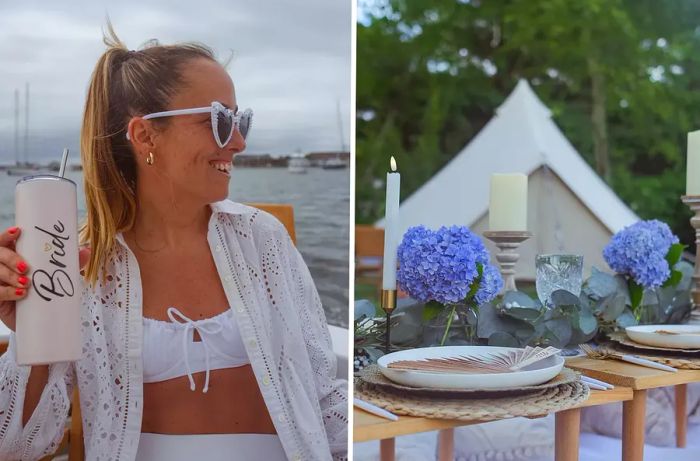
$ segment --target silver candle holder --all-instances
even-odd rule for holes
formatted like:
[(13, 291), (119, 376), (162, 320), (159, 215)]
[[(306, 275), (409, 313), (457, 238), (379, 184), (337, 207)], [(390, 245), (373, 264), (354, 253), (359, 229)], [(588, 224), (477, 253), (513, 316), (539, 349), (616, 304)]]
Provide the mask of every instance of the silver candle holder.
[(504, 281), (504, 291), (516, 291), (515, 276), (516, 273), (515, 268), (520, 255), (517, 251), (521, 243), (531, 238), (533, 234), (527, 231), (487, 231), (482, 234), (494, 243), (499, 250), (495, 256), (500, 268)]
[(693, 314), (700, 315), (700, 311), (698, 309), (700, 306), (700, 265), (697, 258), (700, 257), (700, 195), (685, 195), (680, 198), (690, 208), (694, 215), (690, 220), (691, 226), (695, 229), (696, 259), (694, 271), (692, 278), (692, 287), (691, 294), (693, 306)]

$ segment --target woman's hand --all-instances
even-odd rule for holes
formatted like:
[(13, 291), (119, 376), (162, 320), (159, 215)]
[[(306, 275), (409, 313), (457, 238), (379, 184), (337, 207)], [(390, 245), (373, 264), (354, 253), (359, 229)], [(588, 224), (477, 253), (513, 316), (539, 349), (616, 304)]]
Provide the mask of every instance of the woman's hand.
[[(30, 268), (23, 258), (15, 252), (15, 244), (22, 231), (17, 227), (12, 227), (0, 234), (0, 319), (10, 330), (15, 331), (16, 319), (16, 301), (25, 297), (30, 288)], [(82, 248), (79, 254), (79, 264), (82, 268), (88, 261), (90, 254), (90, 248)]]

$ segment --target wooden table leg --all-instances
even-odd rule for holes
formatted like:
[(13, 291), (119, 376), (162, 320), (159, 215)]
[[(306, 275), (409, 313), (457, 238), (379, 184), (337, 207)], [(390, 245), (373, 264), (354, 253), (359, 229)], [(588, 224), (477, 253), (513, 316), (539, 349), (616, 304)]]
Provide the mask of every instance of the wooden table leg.
[(643, 457), (645, 433), (646, 390), (633, 390), (633, 400), (623, 402), (623, 417), (622, 440), (622, 461), (643, 461)]
[(576, 408), (559, 412), (555, 414), (555, 461), (578, 461), (579, 457), (580, 421), (581, 410)]
[(448, 429), (444, 429), (439, 431), (438, 436), (438, 461), (454, 461), (454, 428), (450, 428)]
[(395, 461), (395, 438), (390, 438), (388, 439), (384, 439), (380, 440), (380, 461)]
[(676, 435), (677, 447), (682, 448), (686, 448), (687, 420), (687, 384), (675, 385), (675, 409), (676, 431)]

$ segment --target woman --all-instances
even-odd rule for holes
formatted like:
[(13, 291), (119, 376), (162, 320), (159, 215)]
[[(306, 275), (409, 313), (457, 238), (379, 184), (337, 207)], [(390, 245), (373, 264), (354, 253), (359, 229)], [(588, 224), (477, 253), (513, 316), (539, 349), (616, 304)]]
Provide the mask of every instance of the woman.
[[(197, 45), (151, 46), (139, 51), (128, 51), (108, 26), (107, 49), (96, 65), (89, 87), (81, 135), (87, 214), (80, 241), (90, 246), (80, 254), (84, 267), (83, 324), (84, 358), (78, 362), (38, 367), (17, 366), (14, 357), (14, 337), (0, 361), (0, 459), (35, 459), (55, 451), (63, 435), (73, 386), (79, 386), (87, 460), (220, 460), (345, 459), (347, 439), (347, 382), (335, 379), (336, 365), (323, 310), (307, 268), (280, 222), (259, 210), (227, 200), (232, 157), (243, 150), (252, 112), (239, 111), (231, 78), (206, 47)], [(14, 330), (14, 303), (32, 289), (26, 276), (31, 270), (12, 249), (22, 230), (13, 227), (0, 237), (1, 320)]]

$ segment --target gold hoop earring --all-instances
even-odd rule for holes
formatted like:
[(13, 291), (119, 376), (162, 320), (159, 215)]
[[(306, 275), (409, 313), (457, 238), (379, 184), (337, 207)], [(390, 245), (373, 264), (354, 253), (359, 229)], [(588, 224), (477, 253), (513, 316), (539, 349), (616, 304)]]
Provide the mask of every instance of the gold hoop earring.
[(149, 152), (148, 156), (146, 158), (146, 163), (149, 165), (153, 165), (154, 161), (154, 157), (152, 152)]

